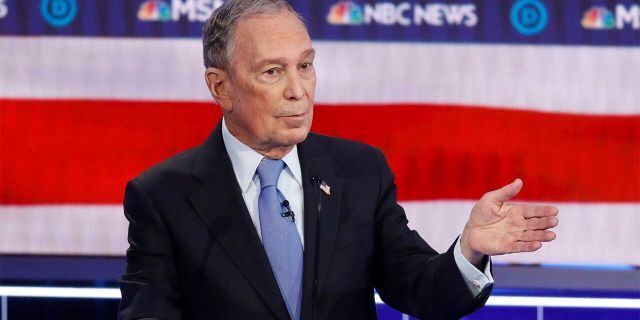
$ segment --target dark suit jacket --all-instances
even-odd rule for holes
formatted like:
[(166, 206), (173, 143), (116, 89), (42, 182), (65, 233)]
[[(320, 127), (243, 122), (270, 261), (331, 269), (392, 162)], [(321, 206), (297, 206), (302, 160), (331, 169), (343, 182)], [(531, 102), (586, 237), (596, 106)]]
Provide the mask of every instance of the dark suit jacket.
[[(150, 169), (128, 183), (124, 202), (125, 214), (130, 223), (126, 273), (119, 280), (122, 295), (119, 318), (198, 319), (288, 319), (289, 315), (262, 245), (249, 215), (222, 139), (221, 125), (219, 124), (203, 145), (177, 155)], [(391, 172), (381, 152), (363, 144), (311, 134), (298, 147), (304, 190), (304, 259), (302, 319), (376, 319), (374, 287), (386, 303), (407, 314), (426, 319), (456, 319), (485, 304), (489, 291), (474, 299), (455, 264), (452, 249), (438, 255), (416, 232), (408, 229), (404, 210), (396, 203), (396, 189)], [(320, 178), (331, 187), (330, 196), (320, 191), (312, 177)], [(317, 278), (317, 295), (314, 302), (314, 278)]]

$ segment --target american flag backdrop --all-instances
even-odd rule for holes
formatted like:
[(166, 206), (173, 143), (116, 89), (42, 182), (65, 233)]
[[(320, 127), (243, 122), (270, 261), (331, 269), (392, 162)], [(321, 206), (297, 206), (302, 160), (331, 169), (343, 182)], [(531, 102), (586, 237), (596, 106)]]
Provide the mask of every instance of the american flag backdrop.
[[(472, 206), (484, 193), (522, 177), (525, 186), (516, 201), (556, 204), (560, 211), (557, 239), (537, 252), (496, 257), (493, 261), (511, 263), (640, 265), (640, 2), (622, 0), (508, 0), (306, 1), (291, 1), (306, 19), (316, 52), (317, 87), (313, 131), (365, 142), (382, 149), (396, 176), (400, 200), (413, 227), (436, 249), (444, 251), (462, 230)], [(0, 0), (0, 254), (124, 255), (127, 245), (127, 225), (121, 206), (125, 183), (153, 164), (203, 142), (222, 115), (205, 88), (200, 31), (203, 21), (221, 0)]]

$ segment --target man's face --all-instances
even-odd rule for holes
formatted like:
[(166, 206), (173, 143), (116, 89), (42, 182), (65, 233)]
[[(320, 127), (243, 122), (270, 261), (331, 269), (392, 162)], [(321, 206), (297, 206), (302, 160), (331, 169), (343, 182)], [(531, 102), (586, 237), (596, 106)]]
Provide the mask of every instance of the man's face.
[(242, 142), (259, 151), (290, 147), (303, 141), (309, 132), (313, 115), (313, 106), (316, 77), (313, 65), (314, 55), (310, 38), (303, 24), (289, 11), (284, 10), (277, 14), (260, 15), (243, 19), (238, 23), (233, 43), (228, 91), (230, 107), (225, 108), (225, 118), (230, 131)]

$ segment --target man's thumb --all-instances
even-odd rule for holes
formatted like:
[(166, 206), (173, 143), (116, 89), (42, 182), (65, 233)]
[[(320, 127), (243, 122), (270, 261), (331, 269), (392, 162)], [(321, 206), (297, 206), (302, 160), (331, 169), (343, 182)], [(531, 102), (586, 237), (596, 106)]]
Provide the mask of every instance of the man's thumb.
[(509, 184), (504, 186), (501, 188), (490, 192), (485, 195), (489, 200), (495, 201), (504, 202), (514, 197), (519, 193), (523, 185), (523, 181), (518, 178)]

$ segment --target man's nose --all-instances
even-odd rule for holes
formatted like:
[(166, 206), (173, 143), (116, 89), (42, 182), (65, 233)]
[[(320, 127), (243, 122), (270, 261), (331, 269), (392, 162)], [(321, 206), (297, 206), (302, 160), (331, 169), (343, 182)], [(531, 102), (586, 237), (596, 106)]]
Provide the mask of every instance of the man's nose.
[(295, 72), (293, 73), (288, 73), (286, 81), (287, 81), (287, 85), (284, 92), (285, 98), (288, 100), (299, 100), (303, 98), (305, 94), (303, 83), (303, 79)]

